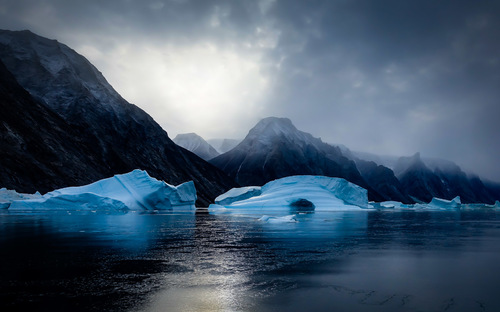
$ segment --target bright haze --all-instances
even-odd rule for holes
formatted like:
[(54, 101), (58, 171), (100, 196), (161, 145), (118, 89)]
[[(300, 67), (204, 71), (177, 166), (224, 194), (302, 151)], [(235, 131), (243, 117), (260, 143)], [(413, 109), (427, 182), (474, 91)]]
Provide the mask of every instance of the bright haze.
[(74, 1), (60, 0), (31, 1), (25, 0), (0, 0), (0, 28), (14, 30), (28, 29), (38, 34), (65, 43), (89, 59), (124, 98), (146, 110), (173, 137), (176, 133), (195, 132), (206, 138), (242, 138), (259, 119), (269, 116), (289, 117), (299, 129), (330, 143), (341, 143), (354, 150), (393, 155), (408, 155), (420, 151), (424, 157), (440, 157), (455, 161), (465, 169), (496, 181), (500, 180), (500, 1), (460, 1), (342, 0), (336, 1), (248, 0), (165, 0), (161, 1), (101, 0)]

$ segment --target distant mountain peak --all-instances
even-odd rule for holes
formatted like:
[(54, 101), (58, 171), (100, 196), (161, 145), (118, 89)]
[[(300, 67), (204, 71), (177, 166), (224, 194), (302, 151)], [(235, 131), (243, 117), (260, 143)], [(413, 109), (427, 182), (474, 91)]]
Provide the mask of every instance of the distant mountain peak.
[(270, 146), (276, 141), (285, 141), (302, 146), (307, 145), (315, 145), (323, 143), (319, 138), (314, 138), (311, 134), (298, 130), (293, 124), (291, 120), (287, 118), (268, 117), (261, 120), (250, 130), (248, 134), (242, 142), (243, 145), (252, 145), (257, 144), (265, 146)]
[(373, 191), (369, 187), (358, 171), (354, 162), (343, 156), (339, 148), (327, 144), (305, 132), (298, 130), (288, 118), (267, 117), (258, 122), (249, 132), (243, 141), (233, 149), (209, 161), (224, 171), (242, 185), (262, 185), (272, 180), (293, 175), (321, 175), (333, 177), (341, 177), (368, 189), (369, 193)]
[(422, 161), (420, 152), (418, 152), (414, 154), (415, 155), (405, 157), (405, 156), (401, 157), (398, 159), (394, 169), (396, 176), (400, 176), (410, 169), (422, 168), (428, 170), (429, 170), (423, 161)]
[(254, 134), (271, 136), (275, 135), (286, 134), (298, 131), (298, 130), (293, 124), (289, 118), (268, 117), (261, 120), (250, 130), (249, 134)]
[(192, 139), (196, 139), (203, 140), (203, 138), (197, 134), (193, 132), (189, 133), (177, 134), (176, 139), (183, 139), (187, 138)]
[(209, 143), (205, 141), (202, 137), (195, 133), (185, 133), (183, 134), (178, 134), (173, 140), (176, 144), (194, 153), (205, 160), (211, 159), (219, 155), (219, 154)]

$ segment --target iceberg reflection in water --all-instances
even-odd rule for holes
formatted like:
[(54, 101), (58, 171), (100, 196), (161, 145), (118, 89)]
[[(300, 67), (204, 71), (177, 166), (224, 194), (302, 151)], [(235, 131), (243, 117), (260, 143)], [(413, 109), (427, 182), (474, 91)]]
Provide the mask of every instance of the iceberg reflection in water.
[(182, 212), (103, 214), (90, 213), (70, 214), (61, 212), (25, 213), (1, 212), (0, 220), (0, 311), (10, 310), (161, 311), (332, 311), (497, 311), (500, 307), (500, 300), (497, 295), (500, 283), (495, 274), (500, 258), (500, 212), (490, 209), (476, 209), (465, 211), (388, 211), (367, 210), (295, 214), (296, 222), (266, 222), (257, 220), (263, 215), (195, 215), (188, 211)]

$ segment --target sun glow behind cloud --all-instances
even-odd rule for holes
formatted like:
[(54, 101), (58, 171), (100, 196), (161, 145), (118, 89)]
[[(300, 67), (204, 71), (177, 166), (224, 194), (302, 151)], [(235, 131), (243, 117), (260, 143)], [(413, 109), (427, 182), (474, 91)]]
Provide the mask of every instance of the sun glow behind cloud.
[[(239, 122), (261, 111), (261, 102), (269, 88), (269, 78), (265, 75), (258, 55), (229, 48), (222, 48), (212, 43), (205, 42), (186, 46), (170, 45), (172, 44), (142, 46), (127, 44), (120, 45), (105, 55), (89, 46), (83, 46), (78, 49), (93, 62), (98, 63), (108, 80), (125, 99), (142, 107), (158, 120), (166, 130), (175, 129), (179, 132), (195, 132), (202, 133), (207, 137), (217, 136), (223, 128), (228, 128), (227, 124), (234, 123), (236, 129)], [(113, 62), (109, 62), (110, 56)]]

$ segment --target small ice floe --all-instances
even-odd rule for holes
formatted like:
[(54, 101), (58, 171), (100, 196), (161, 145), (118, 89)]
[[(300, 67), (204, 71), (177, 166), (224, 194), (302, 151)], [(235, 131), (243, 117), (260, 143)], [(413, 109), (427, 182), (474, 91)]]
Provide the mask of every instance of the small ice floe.
[(299, 221), (296, 219), (296, 215), (290, 215), (279, 217), (277, 217), (265, 215), (258, 219), (258, 221), (270, 223), (295, 223)]

